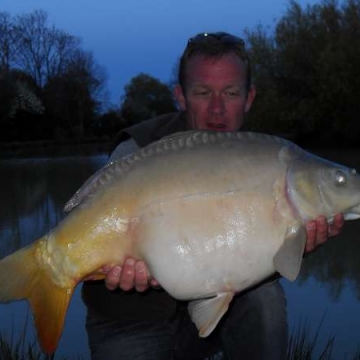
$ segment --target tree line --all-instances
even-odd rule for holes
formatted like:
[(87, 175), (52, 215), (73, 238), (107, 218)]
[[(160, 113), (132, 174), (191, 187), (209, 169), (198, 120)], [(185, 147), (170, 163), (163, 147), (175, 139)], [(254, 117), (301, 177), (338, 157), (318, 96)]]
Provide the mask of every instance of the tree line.
[[(301, 139), (355, 143), (360, 133), (359, 109), (360, 102), (360, 0), (345, 0), (340, 3), (335, 0), (324, 0), (317, 4), (301, 7), (295, 0), (290, 0), (286, 12), (277, 22), (273, 30), (260, 25), (253, 29), (244, 29), (244, 37), (252, 62), (253, 77), (257, 88), (257, 97), (246, 123), (246, 129), (284, 134)], [(140, 73), (125, 86), (124, 94), (116, 108), (103, 112), (106, 95), (106, 71), (97, 64), (92, 54), (82, 49), (80, 39), (49, 25), (46, 12), (39, 10), (32, 13), (13, 17), (6, 13), (0, 13), (0, 141), (14, 141), (64, 138), (78, 140), (90, 137), (112, 136), (122, 128), (160, 114), (177, 110), (170, 86), (147, 74)]]
[(0, 112), (1, 140), (16, 140), (51, 139), (84, 136), (85, 132), (91, 127), (100, 106), (104, 94), (105, 72), (96, 62), (92, 53), (82, 50), (80, 39), (49, 25), (47, 15), (44, 11), (38, 10), (32, 13), (11, 17), (8, 13), (0, 12)]
[(295, 1), (290, 1), (287, 11), (277, 23), (273, 33), (268, 33), (264, 27), (259, 26), (254, 30), (246, 31), (250, 54), (253, 62), (257, 93), (257, 99), (250, 113), (249, 126), (256, 130), (288, 133), (299, 138), (316, 141), (320, 139), (345, 143), (357, 143), (360, 133), (360, 123), (359, 119), (360, 105), (360, 0), (345, 0), (340, 3), (334, 0), (325, 0), (320, 3), (303, 8)]

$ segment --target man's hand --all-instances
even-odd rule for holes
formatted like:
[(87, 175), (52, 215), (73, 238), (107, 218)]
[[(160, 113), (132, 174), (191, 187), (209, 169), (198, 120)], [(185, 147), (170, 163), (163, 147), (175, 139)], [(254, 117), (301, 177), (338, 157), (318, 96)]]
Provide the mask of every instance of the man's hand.
[(324, 216), (320, 216), (316, 218), (316, 220), (309, 221), (306, 225), (307, 231), (307, 240), (305, 248), (305, 253), (311, 252), (318, 246), (325, 243), (329, 237), (335, 236), (339, 234), (344, 224), (344, 218), (342, 214), (336, 214), (332, 224), (328, 224)]
[(125, 291), (128, 291), (134, 289), (139, 292), (143, 292), (150, 287), (159, 287), (159, 283), (151, 277), (146, 265), (143, 261), (138, 261), (132, 258), (127, 258), (123, 265), (124, 266), (115, 266), (111, 268), (103, 269), (107, 274), (105, 281), (106, 288), (110, 290), (113, 290), (119, 287), (120, 288)]

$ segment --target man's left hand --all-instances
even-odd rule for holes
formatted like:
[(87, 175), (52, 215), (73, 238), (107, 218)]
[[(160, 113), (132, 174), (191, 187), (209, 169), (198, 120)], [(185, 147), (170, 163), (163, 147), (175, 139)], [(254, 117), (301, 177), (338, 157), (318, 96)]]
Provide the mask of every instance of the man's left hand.
[(305, 253), (311, 252), (318, 246), (325, 243), (329, 237), (335, 236), (339, 234), (344, 224), (344, 218), (342, 214), (337, 214), (334, 218), (332, 223), (328, 224), (324, 216), (320, 216), (315, 219), (310, 221), (306, 223), (307, 235), (307, 240), (305, 248)]

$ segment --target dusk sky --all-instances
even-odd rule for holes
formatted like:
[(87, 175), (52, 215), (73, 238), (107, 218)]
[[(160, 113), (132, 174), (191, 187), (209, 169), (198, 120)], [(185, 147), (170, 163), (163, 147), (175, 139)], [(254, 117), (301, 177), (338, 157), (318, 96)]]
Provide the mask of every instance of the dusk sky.
[[(54, 25), (57, 29), (65, 31), (82, 39), (82, 49), (92, 52), (97, 63), (105, 68), (108, 78), (107, 87), (109, 91), (111, 104), (119, 105), (124, 86), (133, 77), (143, 72), (155, 77), (164, 82), (168, 82), (172, 75), (173, 69), (186, 43), (188, 38), (200, 32), (226, 31), (242, 37), (244, 28), (254, 29), (258, 23), (272, 28), (285, 12), (289, 4), (288, 0), (254, 0), (250, 1), (238, 0), (206, 0), (185, 0), (181, 1), (163, 0), (106, 0), (100, 1), (78, 0), (0, 0), (0, 11), (16, 15), (33, 12), (38, 9), (44, 10), (48, 15), (49, 25)], [(320, 0), (301, 0), (297, 1), (303, 6), (320, 2)]]

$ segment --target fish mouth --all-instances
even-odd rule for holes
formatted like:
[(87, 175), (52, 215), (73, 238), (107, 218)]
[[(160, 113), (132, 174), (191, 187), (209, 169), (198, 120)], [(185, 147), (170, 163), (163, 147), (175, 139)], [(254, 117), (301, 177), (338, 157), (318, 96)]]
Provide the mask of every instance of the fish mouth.
[(355, 220), (360, 218), (360, 204), (350, 209), (349, 212), (345, 213), (344, 215), (344, 219), (347, 220)]

